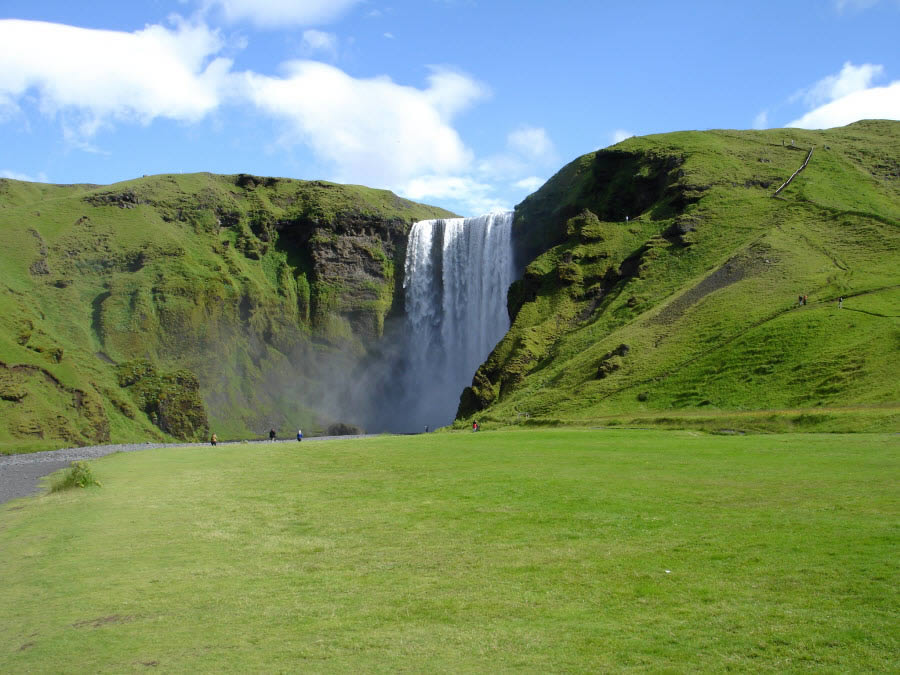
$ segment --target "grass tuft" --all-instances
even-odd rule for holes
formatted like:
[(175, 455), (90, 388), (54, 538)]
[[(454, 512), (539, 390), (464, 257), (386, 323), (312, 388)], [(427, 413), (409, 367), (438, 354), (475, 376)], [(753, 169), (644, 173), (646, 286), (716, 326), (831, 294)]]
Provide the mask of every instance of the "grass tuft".
[(74, 461), (69, 469), (57, 480), (52, 485), (51, 492), (58, 492), (74, 488), (85, 488), (93, 486), (101, 487), (101, 484), (94, 476), (89, 465), (85, 462), (81, 461)]

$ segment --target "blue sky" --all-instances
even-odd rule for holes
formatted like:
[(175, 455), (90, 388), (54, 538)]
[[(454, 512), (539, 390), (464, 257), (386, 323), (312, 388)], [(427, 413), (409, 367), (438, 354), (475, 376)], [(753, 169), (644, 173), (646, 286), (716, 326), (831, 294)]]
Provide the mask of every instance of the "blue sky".
[(365, 184), (468, 215), (514, 206), (569, 160), (632, 135), (708, 128), (831, 127), (870, 117), (900, 119), (900, 0), (783, 0), (779, 2), (542, 0), (153, 0), (147, 2), (2, 0), (0, 7), (0, 176), (57, 183), (88, 182), (105, 184), (149, 174), (179, 172), (249, 173)]

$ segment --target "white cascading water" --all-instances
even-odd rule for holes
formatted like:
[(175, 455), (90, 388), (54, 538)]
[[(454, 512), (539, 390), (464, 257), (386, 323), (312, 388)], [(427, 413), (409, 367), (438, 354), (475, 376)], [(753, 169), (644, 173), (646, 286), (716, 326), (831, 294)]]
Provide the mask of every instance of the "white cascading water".
[(405, 356), (405, 405), (402, 414), (407, 417), (407, 428), (420, 429), (426, 424), (432, 428), (450, 423), (455, 416), (461, 391), (471, 383), (474, 373), (508, 329), (507, 290), (513, 279), (514, 271), (511, 236), (512, 212), (491, 214), (479, 217), (430, 220), (415, 223), (410, 233), (406, 256), (404, 281), (408, 347)]

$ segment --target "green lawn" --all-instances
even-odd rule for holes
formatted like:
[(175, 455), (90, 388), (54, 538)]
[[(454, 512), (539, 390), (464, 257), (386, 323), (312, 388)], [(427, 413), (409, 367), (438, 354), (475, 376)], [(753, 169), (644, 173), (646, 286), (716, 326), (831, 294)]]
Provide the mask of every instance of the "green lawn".
[(299, 672), (423, 672), (671, 670), (892, 671), (898, 670), (898, 443), (896, 434), (712, 436), (693, 432), (552, 430), (487, 432), (295, 444), (237, 445), (118, 454), (90, 464), (102, 487), (56, 493), (0, 506), (0, 672), (123, 672), (156, 666), (165, 671)]

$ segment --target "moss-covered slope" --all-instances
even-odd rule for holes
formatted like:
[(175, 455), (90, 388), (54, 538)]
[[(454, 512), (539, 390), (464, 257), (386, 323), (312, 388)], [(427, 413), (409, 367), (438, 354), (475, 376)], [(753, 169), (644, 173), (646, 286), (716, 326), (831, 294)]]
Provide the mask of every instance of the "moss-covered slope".
[[(462, 395), (459, 416), (511, 422), (526, 420), (659, 419), (662, 411), (713, 415), (767, 409), (799, 409), (793, 420), (828, 422), (822, 409), (862, 406), (883, 411), (875, 426), (897, 425), (900, 289), (900, 122), (867, 121), (828, 131), (785, 130), (681, 132), (632, 139), (574, 160), (517, 208), (515, 226), (525, 275), (510, 289), (509, 304), (513, 325)], [(800, 167), (814, 147), (808, 166), (775, 198), (775, 190)], [(808, 296), (808, 303), (799, 307), (799, 295)]]
[(78, 185), (59, 186), (0, 180), (0, 452), (72, 444), (205, 437), (211, 428), (225, 438), (326, 423), (341, 416), (334, 373), (350, 370), (377, 343), (394, 302), (411, 222), (452, 213), (406, 201), (387, 191), (328, 183), (257, 177), (195, 174), (153, 176), (108, 186)]

